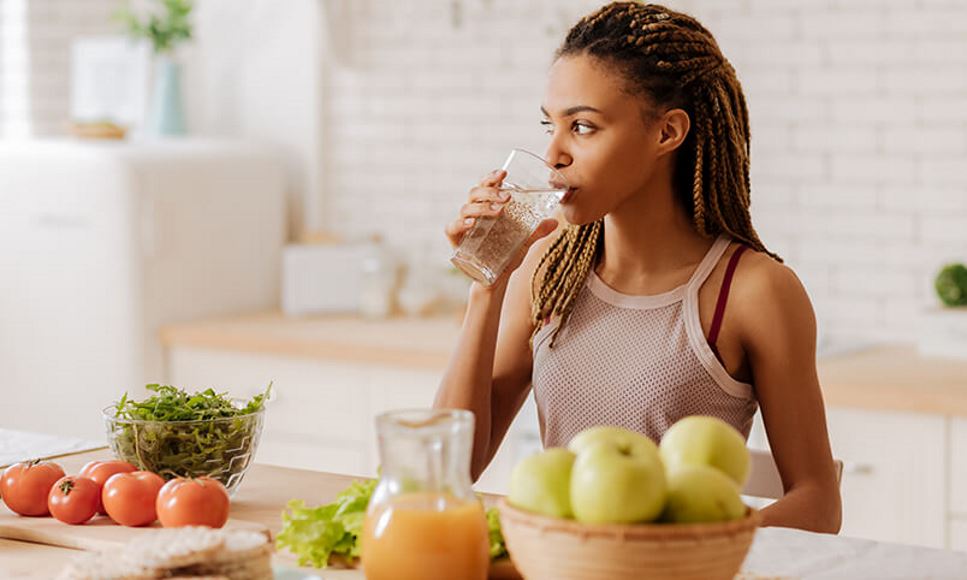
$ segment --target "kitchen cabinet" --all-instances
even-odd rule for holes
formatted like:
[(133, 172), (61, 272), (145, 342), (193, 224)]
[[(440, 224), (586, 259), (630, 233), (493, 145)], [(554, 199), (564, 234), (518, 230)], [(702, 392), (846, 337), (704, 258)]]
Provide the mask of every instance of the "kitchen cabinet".
[(949, 530), (950, 536), (950, 543), (949, 548), (953, 550), (967, 552), (967, 519), (956, 518), (951, 521)]
[(0, 142), (0, 354), (4, 385), (0, 424), (6, 428), (104, 440), (102, 410), (128, 390), (134, 396), (144, 395), (143, 384), (159, 381), (162, 371), (162, 347), (158, 339), (158, 328), (170, 322), (269, 307), (278, 302), (282, 250), (285, 239), (285, 180), (283, 163), (274, 150), (250, 143), (218, 140), (176, 139), (139, 143), (69, 140)]
[(840, 408), (830, 408), (827, 413), (828, 425), (833, 455), (845, 461), (841, 488), (843, 511), (842, 535), (942, 548), (945, 544), (946, 503), (945, 488), (946, 421), (943, 417), (919, 414)]
[(950, 426), (950, 433), (951, 449), (950, 460), (951, 464), (950, 471), (950, 509), (954, 515), (967, 519), (967, 419), (951, 419)]
[[(841, 535), (941, 548), (947, 547), (947, 532), (948, 506), (946, 496), (948, 485), (946, 474), (948, 449), (953, 449), (955, 443), (947, 438), (948, 418), (937, 415), (828, 406), (826, 413), (832, 455), (844, 463), (840, 489), (843, 507)], [(761, 416), (757, 413), (749, 439), (749, 446), (758, 449), (770, 449)], [(761, 508), (773, 501), (757, 501), (753, 498), (751, 502)], [(967, 440), (959, 445), (967, 454)]]
[[(355, 356), (344, 351), (334, 357), (306, 357), (265, 354), (174, 343), (167, 348), (167, 379), (172, 383), (189, 388), (213, 387), (248, 397), (260, 391), (272, 380), (274, 391), (269, 403), (257, 460), (268, 464), (375, 477), (379, 456), (374, 418), (387, 410), (430, 407), (444, 370), (445, 359), (410, 365), (390, 357), (384, 362), (368, 360), (366, 352), (357, 352)], [(531, 410), (522, 413), (494, 461), (475, 486), (482, 491), (505, 492), (510, 470), (520, 454), (540, 447), (536, 432), (536, 413)], [(361, 323), (364, 329), (374, 330), (373, 324)]]

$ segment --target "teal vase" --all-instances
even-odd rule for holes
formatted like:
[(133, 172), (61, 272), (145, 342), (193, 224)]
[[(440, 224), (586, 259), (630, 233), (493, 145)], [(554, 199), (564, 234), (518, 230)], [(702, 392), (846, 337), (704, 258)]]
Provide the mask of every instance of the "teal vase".
[(174, 136), (186, 134), (181, 84), (182, 69), (181, 64), (168, 57), (160, 57), (156, 64), (150, 129), (152, 133), (157, 135)]

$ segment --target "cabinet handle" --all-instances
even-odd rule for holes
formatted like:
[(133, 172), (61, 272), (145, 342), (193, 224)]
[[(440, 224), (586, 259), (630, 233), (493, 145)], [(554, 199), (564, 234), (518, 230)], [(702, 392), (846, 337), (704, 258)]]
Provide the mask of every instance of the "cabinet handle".
[(843, 475), (871, 475), (874, 470), (874, 466), (870, 464), (844, 461), (843, 466)]

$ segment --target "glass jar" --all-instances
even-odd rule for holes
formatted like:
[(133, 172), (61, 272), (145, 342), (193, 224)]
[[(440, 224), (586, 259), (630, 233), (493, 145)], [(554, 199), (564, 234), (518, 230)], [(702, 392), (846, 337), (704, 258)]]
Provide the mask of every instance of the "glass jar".
[(361, 265), (361, 285), (359, 299), (359, 311), (365, 318), (374, 319), (386, 318), (392, 314), (397, 272), (397, 268), (392, 256), (379, 235), (373, 235), (367, 245)]
[(470, 468), (474, 422), (473, 413), (463, 410), (409, 410), (384, 413), (376, 418), (381, 464), (381, 476), (368, 507), (362, 538), (362, 566), (367, 580), (486, 580), (489, 562), (488, 529), (484, 509), (471, 487)]

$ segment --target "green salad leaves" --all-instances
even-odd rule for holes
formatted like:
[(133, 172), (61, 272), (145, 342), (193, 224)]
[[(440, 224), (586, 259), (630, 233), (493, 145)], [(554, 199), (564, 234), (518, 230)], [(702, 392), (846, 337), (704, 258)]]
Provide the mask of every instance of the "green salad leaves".
[(108, 412), (107, 420), (112, 448), (119, 458), (169, 479), (176, 476), (193, 477), (207, 475), (217, 479), (231, 490), (238, 482), (252, 458), (262, 425), (264, 406), (272, 385), (243, 404), (235, 402), (224, 393), (217, 393), (211, 388), (192, 394), (173, 386), (153, 384), (145, 386), (153, 395), (142, 401), (133, 401), (126, 393)]
[[(304, 500), (291, 500), (282, 515), (283, 527), (276, 539), (276, 546), (280, 549), (287, 548), (298, 557), (299, 566), (327, 567), (332, 556), (340, 556), (349, 564), (360, 557), (361, 550), (359, 540), (369, 500), (377, 484), (377, 480), (353, 481), (349, 487), (338, 494), (334, 502), (316, 507), (306, 507)], [(489, 532), (491, 561), (507, 556), (496, 507), (486, 511)]]
[(326, 567), (332, 554), (343, 556), (349, 563), (360, 556), (360, 547), (358, 539), (362, 532), (362, 528), (368, 502), (377, 484), (376, 480), (354, 481), (349, 487), (338, 494), (334, 502), (316, 507), (306, 507), (304, 500), (292, 500), (287, 504), (288, 510), (282, 514), (283, 526), (276, 539), (276, 547), (287, 548), (298, 557), (300, 566)]
[(499, 516), (497, 508), (489, 508), (486, 513), (489, 534), (490, 548), (490, 559), (493, 561), (508, 556), (508, 554), (501, 529), (500, 525)]

